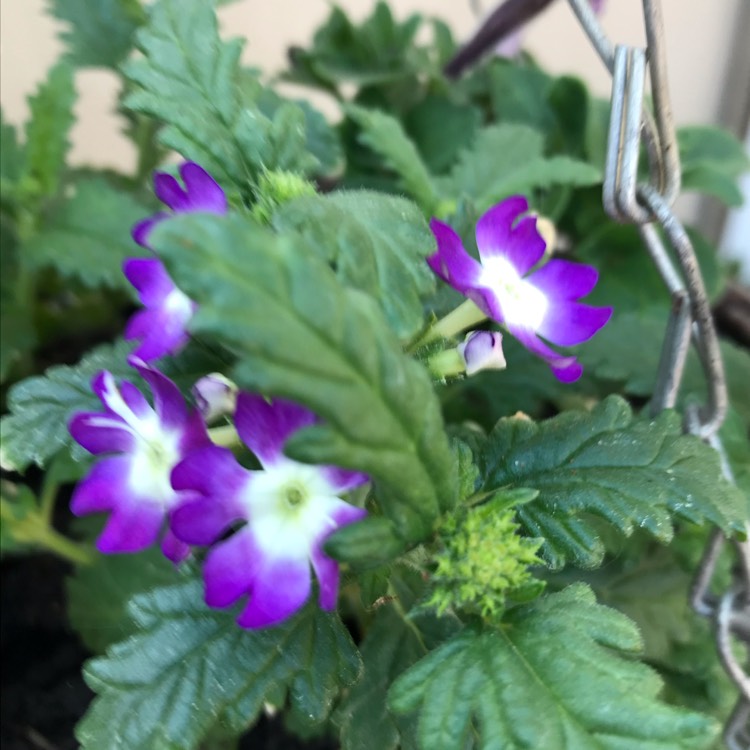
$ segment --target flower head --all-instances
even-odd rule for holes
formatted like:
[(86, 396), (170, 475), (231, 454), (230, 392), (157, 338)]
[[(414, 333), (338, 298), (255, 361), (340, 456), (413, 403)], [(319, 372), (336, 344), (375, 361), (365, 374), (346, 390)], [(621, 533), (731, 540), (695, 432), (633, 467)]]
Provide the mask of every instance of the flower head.
[[(192, 454), (172, 471), (172, 485), (177, 489), (195, 492), (195, 499), (183, 503), (171, 517), (172, 531), (188, 544), (213, 545), (203, 564), (207, 604), (223, 608), (248, 595), (249, 600), (237, 620), (242, 627), (259, 628), (278, 624), (301, 608), (311, 593), (311, 564), (319, 583), (319, 602), (322, 609), (333, 610), (337, 600), (339, 572), (337, 563), (323, 552), (323, 543), (334, 530), (363, 518), (366, 511), (341, 500), (338, 496), (367, 481), (366, 475), (333, 467), (302, 464), (285, 457), (282, 448), (292, 434), (317, 422), (315, 415), (299, 405), (279, 399), (270, 404), (259, 395), (239, 393), (235, 421), (238, 434), (259, 460), (263, 470), (248, 470), (239, 465), (229, 450), (213, 446)], [(239, 522), (244, 524), (227, 538), (222, 538)]]
[[(139, 551), (153, 544), (160, 537), (165, 518), (181, 501), (181, 495), (172, 488), (169, 478), (173, 467), (191, 451), (210, 444), (204, 425), (197, 413), (188, 411), (179, 390), (166, 376), (136, 360), (134, 366), (149, 385), (154, 395), (154, 408), (131, 382), (123, 381), (118, 388), (112, 373), (101, 371), (92, 382), (93, 389), (105, 407), (105, 412), (75, 414), (69, 426), (70, 433), (78, 443), (95, 455), (111, 454), (96, 463), (86, 478), (76, 486), (70, 507), (77, 516), (96, 512), (109, 512), (110, 516), (97, 544), (99, 550), (106, 553)], [(167, 529), (162, 538), (163, 553), (173, 561), (182, 560), (190, 550)]]
[(589, 340), (609, 319), (613, 310), (585, 305), (577, 301), (594, 289), (599, 273), (592, 267), (560, 259), (552, 259), (536, 270), (530, 272), (544, 255), (545, 243), (536, 228), (536, 218), (525, 214), (528, 209), (526, 198), (514, 196), (489, 209), (477, 222), (476, 239), (481, 262), (474, 259), (464, 248), (459, 237), (451, 227), (435, 219), (430, 224), (439, 249), (426, 260), (434, 272), (463, 295), (472, 300), (484, 314), (501, 324), (530, 351), (546, 361), (558, 379), (564, 382), (572, 382), (580, 377), (583, 369), (573, 356), (563, 356), (549, 347), (541, 338), (561, 346), (575, 345)]
[(212, 373), (199, 379), (191, 389), (197, 407), (206, 423), (212, 423), (220, 417), (233, 414), (235, 410), (238, 391), (236, 384), (221, 373)]
[[(125, 339), (142, 341), (133, 354), (146, 362), (177, 351), (184, 346), (189, 337), (185, 327), (198, 307), (174, 283), (159, 259), (127, 259), (123, 266), (124, 273), (136, 290), (145, 309), (134, 314), (128, 322), (125, 333)], [(179, 169), (185, 188), (172, 175), (157, 172), (154, 177), (154, 186), (157, 197), (176, 214), (202, 212), (224, 215), (227, 211), (227, 202), (223, 190), (203, 168), (192, 162), (184, 162)], [(148, 238), (156, 225), (169, 218), (170, 213), (160, 212), (136, 224), (132, 231), (133, 240), (149, 249)]]

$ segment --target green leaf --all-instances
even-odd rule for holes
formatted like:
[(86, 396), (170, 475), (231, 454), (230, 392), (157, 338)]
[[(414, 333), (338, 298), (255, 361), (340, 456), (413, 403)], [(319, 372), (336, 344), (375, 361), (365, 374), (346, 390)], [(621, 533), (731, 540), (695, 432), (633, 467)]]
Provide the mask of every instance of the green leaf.
[(34, 194), (43, 197), (56, 195), (69, 146), (68, 135), (74, 120), (73, 107), (75, 97), (72, 69), (66, 65), (61, 63), (51, 69), (46, 80), (29, 100), (30, 118), (26, 125), (26, 146), (25, 178), (29, 181), (28, 190)]
[(727, 530), (739, 528), (748, 511), (741, 493), (723, 478), (717, 452), (695, 437), (682, 435), (681, 420), (676, 412), (665, 412), (653, 420), (635, 419), (627, 402), (613, 395), (587, 413), (571, 411), (537, 424), (525, 418), (503, 418), (489, 437), (480, 464), (486, 488), (505, 487), (528, 487), (540, 490), (539, 498), (517, 509), (520, 521), (531, 535), (547, 539), (541, 551), (552, 567), (561, 567), (567, 560), (585, 568), (599, 565), (605, 552), (592, 517), (603, 518), (627, 537), (640, 527), (664, 543), (673, 538), (672, 514), (695, 523), (712, 522)]
[(144, 593), (154, 588), (173, 584), (180, 574), (155, 546), (136, 555), (98, 555), (92, 565), (78, 567), (66, 583), (69, 621), (81, 637), (85, 645), (95, 654), (102, 654), (108, 646), (126, 638), (137, 630), (133, 621), (127, 615), (126, 605), (133, 596)]
[(378, 2), (371, 16), (359, 26), (354, 25), (340, 8), (334, 6), (326, 23), (316, 31), (312, 47), (308, 50), (294, 49), (292, 57), (293, 71), (286, 76), (288, 80), (315, 85), (331, 90), (344, 81), (352, 82), (362, 86), (390, 82), (406, 76), (423, 67), (424, 62), (414, 42), (414, 37), (421, 23), (419, 15), (411, 15), (402, 25), (395, 21), (388, 6), (383, 2)]
[(0, 552), (4, 555), (8, 553), (16, 553), (34, 549), (33, 540), (23, 533), (18, 534), (38, 512), (38, 503), (32, 490), (26, 485), (13, 483), (4, 479), (0, 481)]
[(0, 254), (0, 382), (4, 382), (9, 375), (14, 364), (24, 353), (32, 349), (36, 342), (33, 320), (33, 310), (29, 295), (22, 282), (17, 242), (14, 234), (5, 222), (0, 222), (0, 246), (3, 250)]
[(22, 248), (23, 264), (35, 269), (53, 267), (64, 276), (77, 278), (89, 287), (103, 286), (128, 290), (132, 289), (122, 271), (122, 263), (127, 258), (145, 255), (149, 252), (141, 248), (131, 239), (130, 232), (135, 223), (148, 215), (148, 211), (129, 194), (118, 190), (102, 179), (91, 178), (79, 181), (71, 198), (61, 205)]
[(12, 386), (7, 395), (9, 414), (0, 419), (0, 465), (7, 470), (22, 471), (32, 463), (42, 466), (62, 448), (73, 450), (75, 457), (86, 456), (85, 451), (72, 441), (67, 429), (70, 418), (78, 411), (101, 411), (102, 405), (91, 389), (91, 380), (100, 370), (107, 369), (115, 375), (133, 379), (134, 371), (125, 363), (133, 345), (121, 342), (115, 345), (105, 345), (89, 353), (75, 366), (54, 366), (42, 376), (34, 376)]
[(683, 189), (704, 192), (715, 196), (730, 206), (738, 206), (742, 204), (742, 194), (737, 185), (737, 178), (750, 168), (750, 160), (742, 143), (729, 133), (718, 128), (703, 126), (693, 126), (679, 129), (677, 133), (683, 172), (682, 177)]
[(343, 191), (325, 196), (304, 197), (282, 206), (274, 217), (274, 224), (282, 231), (292, 229), (304, 234), (305, 241), (322, 259), (334, 265), (338, 277), (346, 285), (366, 292), (381, 305), (391, 326), (403, 340), (417, 333), (423, 324), (422, 298), (434, 291), (436, 281), (425, 261), (426, 256), (434, 251), (434, 240), (422, 215), (415, 205), (405, 199), (367, 191)]
[[(580, 348), (579, 357), (583, 365), (599, 379), (620, 383), (627, 394), (644, 397), (650, 396), (653, 392), (667, 318), (667, 310), (658, 307), (636, 312), (615, 313), (611, 321), (590, 341)], [(750, 354), (744, 349), (725, 341), (719, 341), (723, 361), (730, 403), (750, 424), (750, 391), (747, 387), (747, 374), (750, 370)], [(697, 353), (690, 349), (680, 392), (680, 404), (690, 397), (706, 398), (706, 381)]]
[(454, 750), (462, 747), (473, 734), (476, 748), (575, 748), (579, 750), (684, 750), (710, 747), (718, 728), (709, 717), (666, 705), (657, 699), (662, 683), (655, 673), (630, 657), (640, 649), (640, 638), (634, 624), (613, 610), (597, 605), (590, 588), (576, 585), (511, 612), (503, 629), (469, 628), (427, 656), (396, 680), (389, 693), (389, 707), (399, 715), (419, 710), (417, 736), (422, 750)]
[(527, 194), (535, 189), (556, 185), (579, 186), (595, 184), (602, 179), (598, 169), (587, 163), (565, 156), (544, 157), (543, 152), (543, 137), (541, 133), (525, 125), (500, 124), (487, 127), (480, 132), (471, 149), (464, 150), (448, 177), (440, 180), (439, 184), (446, 195), (473, 197), (481, 210), (514, 193)]
[(257, 718), (267, 700), (277, 707), (284, 704), (287, 693), (293, 710), (319, 724), (326, 719), (340, 690), (356, 680), (362, 664), (350, 636), (336, 615), (322, 612), (313, 603), (289, 621), (271, 629), (244, 631), (235, 624), (233, 612), (210, 610), (203, 603), (202, 586), (196, 580), (136, 596), (129, 608), (138, 630), (132, 637), (111, 647), (106, 657), (89, 661), (83, 672), (88, 685), (99, 694), (75, 732), (84, 750), (152, 750), (174, 748), (193, 750), (212, 729), (221, 727), (225, 734), (237, 736)]
[(116, 69), (129, 53), (133, 45), (134, 33), (146, 18), (140, 0), (99, 0), (93, 3), (88, 0), (50, 0), (50, 11), (53, 16), (66, 24), (60, 36), (67, 49), (66, 58), (73, 65), (84, 67), (90, 66)]
[(365, 668), (359, 681), (349, 692), (334, 716), (334, 722), (340, 726), (340, 740), (343, 750), (409, 750), (415, 747), (413, 736), (413, 722), (391, 714), (386, 708), (386, 699), (388, 688), (396, 678), (425, 655), (426, 650), (418, 631), (409, 625), (395, 609), (389, 606), (379, 610), (361, 646), (361, 655)]
[(442, 424), (439, 406), (425, 369), (405, 355), (373, 301), (361, 293), (342, 288), (333, 272), (313, 255), (301, 236), (278, 237), (238, 216), (216, 217), (194, 215), (176, 218), (156, 228), (152, 242), (175, 275), (176, 283), (201, 305), (191, 327), (194, 333), (216, 335), (234, 347), (241, 358), (232, 375), (241, 386), (304, 403), (326, 421), (290, 440), (286, 451), (298, 460), (360, 469), (376, 480), (381, 505), (404, 539), (419, 540), (429, 533), (436, 515), (456, 502), (456, 482), (454, 462)]
[(526, 125), (542, 132), (550, 132), (555, 126), (555, 113), (548, 100), (547, 95), (551, 82), (550, 76), (538, 68), (529, 65), (515, 64), (505, 60), (493, 60), (489, 70), (490, 92), (493, 111), (496, 120), (501, 123), (518, 124)]
[(212, 4), (199, 0), (160, 0), (153, 5), (149, 24), (137, 33), (137, 45), (144, 55), (142, 59), (128, 61), (122, 69), (137, 89), (125, 99), (125, 105), (132, 110), (148, 114), (161, 120), (165, 125), (158, 136), (164, 145), (201, 164), (226, 188), (231, 182), (240, 190), (245, 190), (262, 168), (307, 170), (318, 162), (306, 149), (305, 114), (297, 105), (288, 102), (279, 107), (270, 119), (264, 115), (255, 99), (260, 93), (260, 86), (248, 85), (247, 72), (240, 69), (239, 58), (242, 48), (241, 40), (223, 42), (219, 37), (215, 12)]
[(363, 144), (382, 156), (387, 166), (395, 171), (400, 177), (400, 184), (406, 192), (410, 194), (428, 216), (436, 211), (439, 201), (439, 196), (432, 177), (421, 158), (415, 145), (406, 134), (398, 120), (385, 112), (367, 109), (354, 105), (348, 105), (345, 109), (346, 114), (356, 122), (362, 130), (359, 140)]
[(23, 148), (19, 143), (15, 126), (6, 121), (0, 108), (0, 184), (3, 196), (20, 178), (23, 168), (25, 158)]
[(369, 516), (360, 522), (346, 526), (333, 534), (325, 543), (325, 552), (335, 559), (348, 562), (362, 569), (377, 567), (394, 559), (404, 552), (404, 544), (397, 534), (393, 524), (387, 519), (380, 516)]
[(430, 94), (407, 113), (404, 123), (406, 131), (416, 145), (429, 170), (436, 175), (448, 170), (461, 150), (469, 146), (475, 137), (482, 120), (481, 110), (474, 106), (456, 103), (446, 96)]

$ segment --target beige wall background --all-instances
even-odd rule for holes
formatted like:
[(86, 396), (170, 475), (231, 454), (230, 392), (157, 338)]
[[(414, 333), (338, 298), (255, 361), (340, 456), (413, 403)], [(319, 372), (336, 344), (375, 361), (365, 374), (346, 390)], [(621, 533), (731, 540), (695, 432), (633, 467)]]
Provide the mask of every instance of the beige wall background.
[[(749, 0), (663, 0), (670, 79), (675, 114), (678, 124), (718, 122), (730, 54), (741, 3)], [(2, 0), (0, 7), (0, 100), (7, 120), (17, 124), (24, 122), (28, 111), (26, 98), (63, 50), (56, 37), (60, 26), (44, 13), (45, 0)], [(242, 0), (219, 10), (223, 34), (247, 38), (244, 60), (273, 74), (283, 67), (288, 45), (307, 43), (316, 25), (325, 18), (331, 5), (324, 0)], [(103, 71), (89, 70), (77, 74), (76, 83), (80, 98), (76, 109), (77, 121), (72, 134), (72, 162), (129, 169), (135, 157), (129, 142), (119, 133), (121, 124), (112, 112), (117, 86), (115, 77)], [(575, 20), (566, 2), (559, 0), (528, 27), (525, 45), (550, 71), (574, 73), (585, 79), (598, 94), (608, 95), (609, 79)], [(391, 0), (396, 15), (401, 18), (414, 11), (441, 17), (450, 23), (458, 40), (467, 38), (480, 21), (469, 0)], [(613, 40), (625, 43), (644, 44), (640, 0), (609, 0), (602, 22)], [(359, 20), (371, 11), (375, 0), (339, 0), (339, 4)], [(494, 3), (484, 0), (483, 9), (489, 11)]]

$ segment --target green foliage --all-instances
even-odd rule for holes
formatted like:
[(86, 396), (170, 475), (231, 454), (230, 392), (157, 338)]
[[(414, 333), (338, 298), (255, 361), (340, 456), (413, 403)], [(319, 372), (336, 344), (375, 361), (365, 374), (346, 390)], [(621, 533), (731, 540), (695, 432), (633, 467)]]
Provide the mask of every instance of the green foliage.
[(0, 483), (0, 552), (4, 555), (8, 553), (16, 553), (29, 550), (29, 544), (33, 544), (33, 538), (27, 532), (28, 525), (34, 523), (34, 517), (38, 510), (36, 498), (33, 492), (29, 487), (2, 479)]
[(164, 122), (159, 138), (164, 145), (199, 163), (227, 188), (232, 184), (243, 192), (257, 177), (262, 168), (305, 171), (315, 167), (317, 161), (306, 149), (305, 112), (298, 106), (287, 101), (276, 107), (270, 117), (263, 114), (256, 99), (260, 92), (258, 86), (248, 86), (238, 63), (242, 45), (238, 39), (223, 43), (218, 36), (217, 21), (213, 7), (202, 0), (158, 0), (152, 8), (148, 25), (137, 34), (137, 43), (145, 58), (127, 62), (123, 70), (137, 88), (124, 102), (131, 110), (146, 113)]
[(432, 177), (421, 158), (415, 145), (408, 137), (397, 119), (383, 112), (367, 109), (350, 104), (345, 111), (359, 126), (362, 130), (360, 141), (382, 157), (386, 165), (395, 171), (399, 176), (402, 188), (413, 197), (427, 215), (435, 213), (439, 202), (439, 197)]
[(88, 648), (95, 654), (102, 654), (107, 647), (137, 632), (136, 624), (127, 614), (127, 602), (138, 594), (145, 594), (149, 590), (175, 583), (175, 579), (180, 577), (180, 573), (156, 546), (135, 555), (98, 555), (92, 565), (79, 567), (66, 583), (68, 606), (68, 615), (71, 624)]
[(425, 66), (419, 50), (414, 46), (414, 38), (421, 21), (420, 16), (412, 15), (402, 25), (394, 19), (388, 6), (383, 2), (378, 2), (371, 16), (359, 26), (354, 25), (341, 8), (334, 6), (326, 23), (316, 32), (311, 50), (294, 48), (292, 58), (293, 71), (286, 77), (296, 82), (318, 86), (334, 92), (341, 82), (352, 82), (360, 85), (377, 84), (391, 82)]
[(404, 199), (366, 191), (347, 191), (329, 195), (301, 199), (282, 207), (275, 217), (274, 224), (282, 231), (294, 229), (304, 236), (304, 242), (321, 258), (334, 266), (338, 277), (346, 285), (366, 292), (381, 305), (391, 326), (402, 340), (413, 336), (423, 325), (422, 299), (435, 289), (435, 279), (424, 259), (434, 251), (434, 240), (422, 215), (414, 204)]
[(4, 196), (9, 189), (19, 178), (22, 172), (24, 161), (23, 149), (18, 141), (16, 129), (12, 124), (6, 122), (0, 108), (0, 186), (2, 190), (0, 196)]
[(26, 125), (24, 184), (24, 191), (29, 195), (40, 197), (54, 196), (57, 192), (69, 145), (68, 135), (74, 119), (72, 110), (75, 97), (72, 69), (64, 64), (57, 64), (49, 73), (47, 78), (29, 100), (30, 118)]
[(462, 747), (473, 734), (476, 748), (562, 748), (622, 750), (669, 750), (709, 747), (716, 734), (716, 725), (706, 717), (658, 702), (661, 682), (655, 673), (628, 657), (640, 649), (640, 639), (633, 623), (614, 611), (596, 604), (590, 588), (577, 584), (510, 613), (505, 627), (497, 629), (470, 627), (428, 655), (395, 681), (389, 693), (389, 707), (399, 715), (419, 710), (417, 734), (421, 750), (451, 750)]
[(695, 437), (682, 435), (681, 420), (675, 412), (665, 412), (654, 420), (634, 419), (630, 408), (622, 398), (611, 396), (587, 413), (571, 411), (537, 424), (525, 418), (502, 419), (489, 437), (480, 462), (486, 490), (498, 487), (530, 487), (540, 490), (538, 499), (518, 509), (518, 518), (529, 533), (546, 539), (541, 553), (553, 568), (570, 561), (587, 568), (600, 564), (605, 549), (592, 516), (604, 519), (626, 536), (639, 527), (666, 543), (673, 537), (672, 515), (697, 523), (712, 522), (727, 530), (738, 528), (748, 511), (741, 493), (723, 478), (717, 453)]
[(399, 537), (393, 524), (388, 519), (377, 516), (369, 516), (360, 522), (346, 526), (333, 534), (325, 543), (325, 552), (335, 559), (348, 562), (360, 569), (366, 569), (382, 565), (398, 557), (404, 550), (405, 545)]
[(137, 29), (146, 18), (140, 0), (98, 0), (92, 3), (87, 0), (49, 0), (50, 12), (53, 16), (66, 24), (66, 28), (59, 34), (67, 49), (66, 58), (73, 65), (84, 67), (90, 66), (116, 69), (129, 53), (133, 45), (133, 38)]
[(137, 628), (136, 634), (110, 648), (106, 657), (90, 660), (84, 671), (87, 683), (99, 694), (75, 732), (84, 750), (150, 750), (172, 748), (194, 750), (210, 731), (219, 730), (230, 735), (238, 735), (257, 718), (266, 701), (278, 707), (289, 701), (297, 716), (306, 716), (308, 724), (319, 724), (326, 719), (340, 690), (355, 681), (361, 668), (360, 658), (348, 633), (336, 615), (325, 613), (312, 604), (286, 623), (273, 628), (248, 632), (237, 627), (233, 612), (210, 610), (203, 604), (200, 583), (190, 581), (134, 597), (129, 609)]
[(116, 346), (105, 345), (89, 353), (75, 366), (54, 366), (42, 376), (34, 376), (11, 386), (7, 396), (9, 413), (0, 420), (0, 465), (7, 470), (24, 471), (32, 462), (42, 466), (61, 449), (71, 450), (74, 456), (81, 457), (86, 453), (72, 441), (67, 429), (68, 422), (75, 413), (81, 411), (101, 411), (102, 405), (91, 389), (91, 380), (100, 370), (107, 369), (115, 375), (135, 379), (135, 373), (125, 362), (133, 346), (120, 341)]
[(23, 354), (34, 347), (36, 338), (33, 327), (32, 314), (32, 307), (23, 283), (17, 243), (14, 235), (3, 221), (0, 225), (0, 245), (2, 249), (0, 256), (0, 382), (4, 382), (9, 375), (13, 365)]
[(234, 347), (241, 357), (232, 375), (241, 386), (304, 403), (326, 421), (293, 437), (287, 445), (287, 453), (298, 460), (362, 469), (376, 481), (380, 504), (404, 539), (417, 541), (429, 533), (435, 517), (456, 502), (455, 464), (443, 429), (439, 407), (427, 375), (420, 365), (405, 356), (373, 301), (361, 293), (342, 288), (333, 272), (310, 252), (301, 236), (278, 237), (238, 217), (184, 216), (161, 225), (154, 232), (153, 243), (174, 272), (176, 283), (201, 305), (191, 325), (195, 334), (212, 334)]
[(543, 152), (544, 139), (541, 133), (525, 125), (500, 124), (490, 126), (480, 131), (471, 148), (463, 151), (448, 177), (441, 179), (439, 183), (445, 195), (472, 197), (481, 211), (509, 195), (517, 193), (528, 194), (533, 190), (557, 185), (580, 186), (595, 184), (602, 179), (599, 170), (586, 163), (567, 156), (544, 157)]
[(729, 206), (740, 206), (743, 200), (742, 194), (737, 185), (737, 177), (750, 168), (750, 160), (741, 142), (728, 133), (717, 128), (702, 126), (682, 127), (678, 132), (678, 139), (682, 164), (682, 182), (684, 190), (694, 190), (713, 195)]
[(38, 270), (45, 267), (53, 267), (63, 276), (77, 278), (90, 287), (102, 286), (131, 290), (122, 270), (124, 259), (145, 255), (148, 251), (138, 247), (131, 238), (130, 231), (136, 222), (148, 215), (148, 211), (129, 194), (115, 188), (102, 179), (91, 178), (82, 180), (75, 184), (75, 191), (71, 198), (57, 207), (33, 236), (23, 247), (23, 264)]

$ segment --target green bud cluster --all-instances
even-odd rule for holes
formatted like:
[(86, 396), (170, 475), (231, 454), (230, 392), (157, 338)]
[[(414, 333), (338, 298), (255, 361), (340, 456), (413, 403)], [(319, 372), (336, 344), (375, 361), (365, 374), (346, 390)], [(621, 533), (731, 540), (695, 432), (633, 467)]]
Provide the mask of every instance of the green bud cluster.
[(277, 171), (265, 170), (260, 176), (256, 190), (256, 202), (251, 210), (255, 219), (264, 224), (269, 224), (276, 208), (298, 197), (316, 194), (315, 186), (298, 174), (281, 170)]
[(464, 509), (446, 519), (439, 532), (443, 548), (435, 556), (436, 568), (432, 578), (432, 594), (428, 604), (436, 608), (439, 614), (450, 608), (473, 612), (485, 618), (494, 618), (504, 611), (507, 599), (517, 593), (524, 599), (539, 592), (543, 584), (529, 572), (529, 566), (542, 563), (536, 554), (542, 541), (523, 537), (518, 533), (519, 527), (514, 520), (514, 514), (501, 497), (497, 502), (493, 499), (473, 508)]

